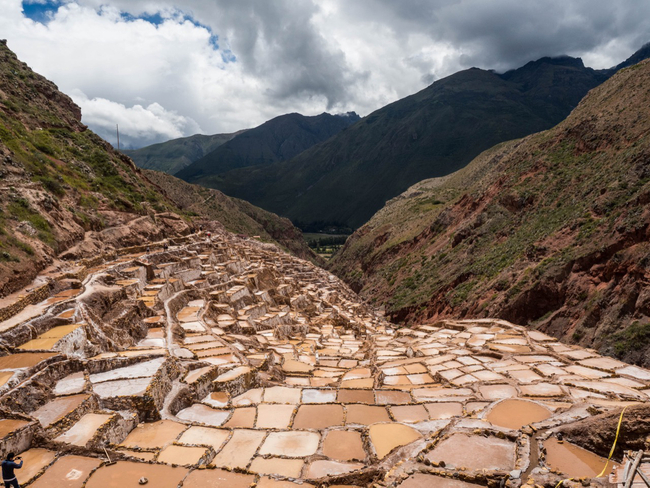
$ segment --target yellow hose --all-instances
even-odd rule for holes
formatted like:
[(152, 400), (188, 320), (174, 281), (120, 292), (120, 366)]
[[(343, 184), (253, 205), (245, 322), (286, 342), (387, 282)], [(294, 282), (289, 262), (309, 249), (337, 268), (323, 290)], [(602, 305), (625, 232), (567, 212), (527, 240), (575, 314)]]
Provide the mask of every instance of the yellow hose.
[[(608, 456), (605, 466), (601, 472), (597, 477), (598, 478), (604, 476), (608, 466), (610, 460), (613, 454), (619, 437), (620, 429), (622, 422), (624, 413), (626, 409), (630, 406), (637, 405), (632, 403), (632, 405), (628, 405), (624, 407), (620, 415), (619, 421), (617, 426), (615, 439)], [(569, 478), (560, 481), (555, 488), (559, 488), (564, 481), (573, 481), (573, 478)]]
[(613, 454), (619, 437), (620, 429), (622, 423), (623, 417), (625, 410), (631, 405), (627, 405), (629, 406), (624, 407), (621, 413), (617, 427), (615, 439), (611, 449), (605, 466), (601, 472), (597, 477), (602, 477), (605, 473), (610, 460)]

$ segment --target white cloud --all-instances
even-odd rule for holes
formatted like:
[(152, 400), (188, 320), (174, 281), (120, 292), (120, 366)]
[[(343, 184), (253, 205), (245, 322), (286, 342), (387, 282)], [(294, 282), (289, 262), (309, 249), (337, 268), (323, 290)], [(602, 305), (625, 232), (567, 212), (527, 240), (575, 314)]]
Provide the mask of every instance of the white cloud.
[[(650, 39), (650, 3), (645, 0), (592, 0), (523, 2), (511, 0), (271, 0), (66, 0), (45, 25), (23, 17), (21, 0), (0, 0), (0, 32), (14, 51), (35, 70), (56, 82), (65, 93), (74, 93), (83, 110), (85, 122), (103, 135), (117, 118), (126, 136), (136, 145), (201, 130), (207, 133), (229, 132), (257, 125), (277, 115), (293, 111), (308, 114), (354, 110), (364, 115), (388, 103), (422, 89), (433, 80), (474, 65), (505, 70), (542, 56), (564, 54), (583, 56), (587, 64), (600, 69), (617, 64)], [(164, 21), (158, 25), (134, 17), (158, 14)]]
[(130, 148), (143, 144), (151, 144), (196, 133), (203, 132), (197, 123), (192, 119), (167, 110), (159, 104), (154, 102), (146, 107), (138, 104), (128, 108), (122, 104), (102, 98), (89, 99), (81, 90), (74, 90), (69, 94), (82, 109), (84, 120), (96, 133), (115, 145), (117, 137), (117, 126), (119, 124), (121, 148)]

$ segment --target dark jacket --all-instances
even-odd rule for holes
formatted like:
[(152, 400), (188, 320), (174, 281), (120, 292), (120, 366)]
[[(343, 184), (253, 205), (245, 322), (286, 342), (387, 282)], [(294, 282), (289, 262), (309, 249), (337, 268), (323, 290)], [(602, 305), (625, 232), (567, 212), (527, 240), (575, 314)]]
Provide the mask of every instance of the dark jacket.
[(4, 460), (2, 463), (2, 476), (3, 480), (7, 480), (7, 481), (11, 480), (15, 478), (14, 469), (20, 469), (23, 464), (22, 459), (19, 464), (18, 464), (13, 461)]

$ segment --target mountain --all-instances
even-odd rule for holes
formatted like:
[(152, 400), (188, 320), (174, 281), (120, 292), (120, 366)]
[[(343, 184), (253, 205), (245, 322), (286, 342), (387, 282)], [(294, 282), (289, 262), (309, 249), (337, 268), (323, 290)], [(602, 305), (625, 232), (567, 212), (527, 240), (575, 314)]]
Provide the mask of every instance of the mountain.
[(189, 182), (195, 182), (203, 178), (221, 174), (236, 168), (265, 165), (289, 159), (318, 143), (328, 139), (359, 120), (359, 116), (354, 113), (339, 115), (333, 115), (326, 113), (317, 116), (309, 117), (295, 113), (277, 117), (255, 128), (238, 135), (175, 175)]
[(227, 230), (236, 234), (244, 234), (251, 237), (258, 236), (269, 242), (275, 242), (290, 253), (318, 264), (324, 264), (320, 258), (308, 247), (300, 231), (293, 225), (289, 219), (282, 218), (242, 200), (229, 197), (219, 191), (187, 183), (175, 177), (162, 172), (150, 170), (143, 170), (144, 176), (158, 187), (163, 194), (184, 212), (210, 220), (218, 220)]
[(551, 128), (565, 118), (588, 91), (605, 81), (612, 73), (585, 68), (580, 59), (566, 57), (544, 58), (503, 74), (472, 68), (437, 81), (422, 91), (378, 110), (332, 138), (305, 151), (289, 161), (232, 170), (216, 176), (206, 176), (192, 182), (215, 188), (291, 219), (304, 229), (317, 222), (322, 226), (360, 227), (389, 200), (423, 179), (447, 175), (463, 167), (483, 151), (499, 143)]
[(611, 79), (590, 92), (568, 118), (553, 129), (499, 145), (481, 154), (463, 169), (447, 177), (422, 181), (389, 202), (365, 225), (355, 232), (331, 263), (331, 270), (385, 310), (392, 319), (409, 323), (433, 322), (442, 317), (496, 317), (524, 324), (567, 341), (593, 347), (631, 362), (650, 365), (650, 128), (650, 61), (619, 70)]
[(135, 150), (122, 150), (121, 152), (129, 156), (139, 168), (161, 171), (170, 174), (174, 174), (206, 155), (242, 132), (231, 133), (233, 134), (201, 135), (199, 134), (184, 138), (176, 139), (161, 143), (148, 146)]
[[(190, 233), (197, 225), (220, 226), (212, 220), (221, 220), (233, 231), (244, 233), (250, 231), (271, 242), (277, 242), (270, 234), (276, 229), (283, 229), (282, 245), (307, 258), (311, 253), (298, 230), (286, 220), (238, 201), (224, 202), (222, 209), (206, 206), (204, 211), (190, 212), (162, 193), (160, 187), (150, 181), (128, 157), (120, 153), (81, 123), (81, 109), (51, 82), (34, 72), (0, 41), (0, 298), (30, 284), (39, 272), (49, 267), (55, 274), (63, 262), (97, 257), (123, 247), (135, 246)], [(193, 191), (189, 185), (179, 181), (185, 193)], [(173, 185), (169, 184), (166, 191), (173, 195)], [(203, 194), (203, 189), (196, 189), (197, 194)]]

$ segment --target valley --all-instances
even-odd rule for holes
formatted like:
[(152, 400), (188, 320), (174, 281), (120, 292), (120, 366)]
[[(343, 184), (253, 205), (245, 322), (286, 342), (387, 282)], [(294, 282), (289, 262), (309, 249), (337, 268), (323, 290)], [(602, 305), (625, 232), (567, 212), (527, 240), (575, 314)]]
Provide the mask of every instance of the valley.
[[(245, 132), (186, 138), (139, 150), (140, 164), (167, 170), (207, 186), (197, 186), (160, 171), (141, 168), (81, 123), (81, 109), (51, 82), (31, 70), (2, 41), (0, 53), (0, 454), (17, 453), (26, 463), (15, 475), (24, 487), (113, 488), (147, 485), (157, 488), (318, 488), (640, 487), (650, 470), (650, 306), (648, 280), (650, 221), (650, 65), (643, 50), (614, 70), (590, 70), (577, 58), (544, 58), (503, 74), (477, 69), (462, 71), (360, 120), (356, 114), (281, 117)], [(228, 195), (227, 188), (240, 188), (247, 200)], [(432, 173), (431, 155), (440, 156)]]

